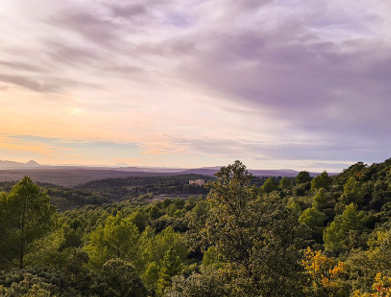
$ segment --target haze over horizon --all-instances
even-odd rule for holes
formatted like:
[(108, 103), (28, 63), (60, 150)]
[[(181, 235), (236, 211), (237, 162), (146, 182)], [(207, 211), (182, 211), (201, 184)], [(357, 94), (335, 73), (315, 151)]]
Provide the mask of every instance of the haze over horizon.
[(0, 0), (0, 30), (8, 33), (0, 35), (0, 160), (23, 162), (34, 160), (42, 164), (112, 165), (122, 163), (138, 166), (195, 168), (229, 164), (238, 159), (252, 169), (286, 169), (337, 172), (358, 161), (368, 163), (381, 162), (391, 156), (391, 99), (391, 2), (378, 0), (352, 1), (245, 0), (200, 0), (128, 1), (122, 0), (14, 1)]

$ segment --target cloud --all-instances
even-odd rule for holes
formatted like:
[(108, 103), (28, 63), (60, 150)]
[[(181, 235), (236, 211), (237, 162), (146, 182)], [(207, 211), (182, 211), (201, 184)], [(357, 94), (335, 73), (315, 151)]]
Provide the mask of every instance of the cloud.
[[(379, 161), (376, 155), (383, 155), (387, 153), (387, 150), (382, 148), (375, 148), (371, 146), (360, 146), (341, 144), (322, 144), (307, 142), (271, 141), (256, 141), (245, 139), (229, 139), (219, 138), (213, 139), (209, 138), (195, 139), (191, 139), (183, 137), (169, 137), (175, 147), (181, 147), (182, 151), (190, 155), (192, 154), (222, 156), (234, 160), (234, 159), (249, 158), (256, 161), (273, 160), (295, 160), (299, 161), (306, 160), (321, 160), (326, 161), (330, 160), (343, 161), (350, 161), (350, 163), (363, 159), (372, 162)], [(317, 164), (326, 164), (325, 162), (319, 163)], [(344, 163), (334, 163), (339, 165)]]
[(315, 163), (310, 166), (310, 167), (315, 168), (319, 168), (335, 170), (339, 170), (342, 168), (347, 168), (354, 164), (352, 163), (347, 162), (345, 163)]
[(51, 84), (41, 83), (34, 79), (17, 75), (10, 75), (0, 74), (0, 81), (13, 84), (18, 85), (31, 90), (33, 91), (45, 93), (46, 92), (54, 92), (59, 91), (60, 87), (59, 85)]
[(42, 72), (46, 70), (42, 68), (31, 64), (21, 62), (7, 61), (0, 61), (0, 65), (4, 66), (11, 69), (15, 69), (24, 71), (35, 72)]
[[(51, 96), (55, 102), (58, 94), (71, 98), (72, 104), (63, 109), (74, 113), (79, 108), (88, 111), (73, 117), (80, 127), (89, 127), (98, 122), (109, 123), (110, 134), (121, 135), (121, 142), (137, 143), (143, 152), (167, 158), (214, 155), (222, 161), (232, 157), (251, 156), (252, 164), (261, 164), (262, 160), (319, 160), (315, 164), (323, 164), (328, 159), (336, 164), (356, 160), (367, 162), (380, 161), (389, 157), (391, 130), (389, 115), (391, 111), (391, 40), (390, 4), (379, 0), (349, 1), (272, 0), (158, 1), (88, 0), (81, 3), (76, 0), (58, 2), (39, 0), (33, 5), (20, 0), (7, 3), (7, 9), (0, 9), (0, 25), (10, 29), (9, 35), (0, 37), (0, 82)], [(42, 108), (42, 102), (36, 101), (36, 108)], [(13, 95), (12, 88), (3, 94)], [(99, 139), (98, 132), (90, 137)], [(165, 135), (185, 135), (172, 138)]]

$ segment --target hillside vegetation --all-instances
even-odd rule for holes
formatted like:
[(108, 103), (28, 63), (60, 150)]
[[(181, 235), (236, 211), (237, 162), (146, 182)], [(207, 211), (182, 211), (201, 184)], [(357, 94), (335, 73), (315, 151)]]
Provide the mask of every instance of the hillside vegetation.
[[(254, 178), (239, 161), (220, 170), (205, 188), (186, 185), (189, 176), (112, 179), (90, 182), (71, 190), (51, 185), (35, 185), (28, 176), (16, 184), (1, 184), (4, 192), (0, 194), (0, 252), (0, 296), (164, 296), (168, 297), (289, 296), (391, 296), (391, 158), (383, 163), (368, 166), (359, 162), (338, 175), (329, 176), (326, 171), (314, 178), (304, 171), (299, 173), (296, 178)], [(65, 195), (68, 190), (84, 201), (61, 209), (58, 204)], [(169, 194), (173, 197), (182, 193), (193, 194), (189, 199), (168, 199), (152, 202), (150, 197), (161, 194)]]

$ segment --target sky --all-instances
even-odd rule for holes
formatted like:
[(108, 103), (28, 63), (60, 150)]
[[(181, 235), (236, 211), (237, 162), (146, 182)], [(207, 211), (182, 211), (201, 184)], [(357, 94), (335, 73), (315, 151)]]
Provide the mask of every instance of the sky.
[(238, 159), (253, 169), (289, 169), (336, 172), (358, 161), (367, 163), (380, 162), (391, 156), (391, 2), (387, 0), (89, 0), (55, 1), (51, 0), (0, 0), (0, 160), (28, 161), (32, 159), (43, 164), (113, 165), (120, 162), (133, 166), (197, 167), (226, 165)]

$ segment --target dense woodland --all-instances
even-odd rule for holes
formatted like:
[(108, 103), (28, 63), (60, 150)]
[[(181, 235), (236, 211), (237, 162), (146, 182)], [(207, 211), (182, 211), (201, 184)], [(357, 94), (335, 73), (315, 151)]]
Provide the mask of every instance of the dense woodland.
[[(0, 296), (100, 296), (104, 297), (127, 296), (187, 297), (298, 296), (391, 296), (391, 158), (383, 163), (367, 166), (362, 163), (355, 164), (338, 175), (330, 176), (325, 172), (313, 178), (304, 170), (295, 178), (254, 178), (239, 161), (221, 169), (205, 188), (187, 185), (189, 176), (112, 179), (96, 181), (70, 189), (47, 184), (35, 184), (28, 176), (17, 183), (1, 183), (0, 201)], [(161, 193), (173, 197), (189, 194), (190, 198), (152, 200)]]

